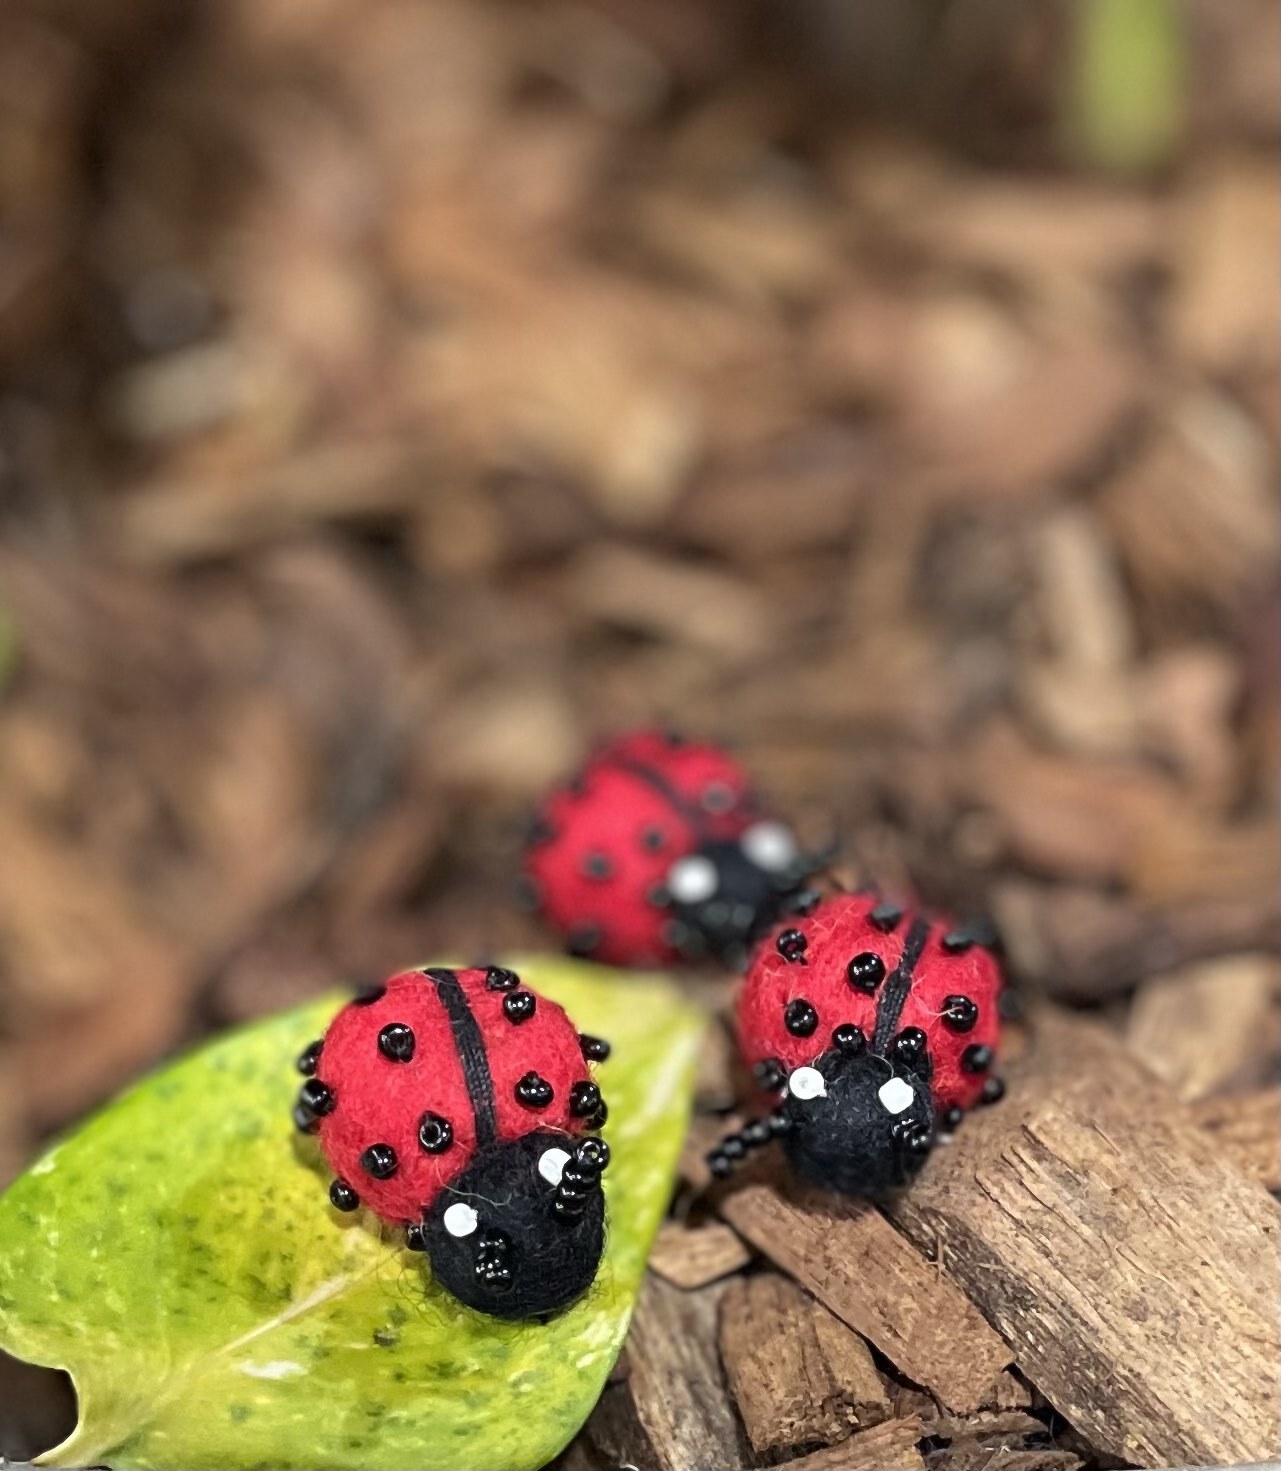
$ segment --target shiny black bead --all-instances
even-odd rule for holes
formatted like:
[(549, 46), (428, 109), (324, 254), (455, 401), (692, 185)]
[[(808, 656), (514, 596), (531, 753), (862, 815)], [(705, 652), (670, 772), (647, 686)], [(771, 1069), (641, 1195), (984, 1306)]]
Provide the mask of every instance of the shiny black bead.
[(771, 1128), (767, 1119), (761, 1118), (752, 1121), (745, 1125), (740, 1132), (740, 1136), (748, 1147), (753, 1148), (761, 1147), (773, 1137)]
[(608, 1059), (612, 1050), (610, 1044), (606, 1041), (588, 1034), (580, 1034), (579, 1039), (580, 1049), (585, 1060), (592, 1062), (602, 1062)]
[(575, 1147), (574, 1155), (581, 1168), (590, 1169), (599, 1174), (608, 1166), (610, 1159), (610, 1148), (604, 1140), (593, 1138), (585, 1138)]
[(593, 852), (586, 855), (582, 863), (582, 872), (585, 877), (597, 881), (604, 881), (611, 877), (614, 871), (613, 865), (606, 854), (599, 852)]
[(513, 970), (496, 966), (487, 966), (486, 971), (486, 988), (491, 991), (500, 992), (511, 992), (518, 988), (521, 980)]
[(336, 1099), (334, 1093), (326, 1084), (315, 1078), (310, 1078), (299, 1090), (298, 1105), (316, 1118), (321, 1118), (330, 1114), (336, 1106)]
[(352, 1212), (359, 1208), (361, 1202), (356, 1192), (347, 1181), (337, 1177), (331, 1184), (329, 1188), (329, 1199), (334, 1208), (344, 1212)]
[(364, 1150), (360, 1157), (361, 1168), (374, 1178), (380, 1180), (388, 1179), (396, 1173), (398, 1166), (398, 1159), (393, 1147), (385, 1143), (375, 1143)]
[(918, 1128), (904, 1135), (902, 1143), (903, 1147), (907, 1152), (920, 1155), (927, 1153), (931, 1148), (933, 1141), (930, 1131), (923, 1128)]
[(643, 848), (650, 852), (660, 852), (666, 844), (666, 835), (661, 828), (650, 826), (642, 832), (640, 841)]
[(509, 992), (504, 998), (502, 1008), (507, 1019), (514, 1024), (523, 1023), (534, 1015), (537, 1007), (537, 999), (533, 993), (521, 990)]
[(381, 1054), (389, 1060), (398, 1063), (407, 1063), (413, 1059), (416, 1044), (414, 1032), (407, 1024), (396, 1022), (384, 1026), (378, 1035), (378, 1047)]
[(775, 1058), (767, 1058), (755, 1064), (753, 1071), (755, 1080), (764, 1091), (775, 1092), (783, 1088), (786, 1082), (787, 1074), (780, 1061)]
[(606, 1102), (602, 1099), (595, 1110), (586, 1120), (586, 1125), (589, 1129), (598, 1130), (602, 1128), (607, 1121), (609, 1112)]
[(567, 1164), (563, 1169), (558, 1188), (564, 1195), (583, 1195), (596, 1184), (597, 1176), (595, 1172), (583, 1169), (572, 1164)]
[(436, 1113), (428, 1111), (421, 1116), (418, 1128), (418, 1140), (421, 1147), (426, 1153), (435, 1154), (442, 1153), (449, 1148), (453, 1141), (452, 1125), (448, 1120)]
[(994, 1076), (985, 1079), (980, 1101), (984, 1104), (992, 1104), (998, 1102), (1004, 1097), (1007, 1087), (1001, 1078)]
[(966, 1048), (962, 1054), (961, 1065), (964, 1072), (975, 1073), (986, 1071), (991, 1065), (994, 1056), (992, 1048), (985, 1044), (975, 1044)]
[(816, 1031), (819, 1023), (818, 1014), (810, 1002), (803, 998), (796, 998), (786, 1005), (784, 1013), (784, 1024), (789, 1033), (798, 1037), (808, 1037)]
[(295, 1104), (291, 1115), (295, 1128), (301, 1133), (309, 1135), (315, 1133), (318, 1128), (318, 1121), (314, 1114), (300, 1104)]
[(894, 1040), (893, 1049), (896, 1059), (906, 1065), (914, 1064), (922, 1058), (926, 1051), (927, 1040), (925, 1034), (920, 1028), (908, 1027), (899, 1032)]
[(567, 938), (567, 949), (570, 954), (581, 958), (589, 956), (599, 947), (602, 936), (599, 926), (591, 923), (573, 927)]
[(298, 1072), (305, 1077), (311, 1077), (315, 1074), (323, 1048), (323, 1039), (317, 1039), (309, 1044), (298, 1057), (295, 1064)]
[(949, 1131), (955, 1130), (963, 1120), (964, 1114), (961, 1108), (954, 1105), (945, 1110), (941, 1116), (942, 1126)]
[(949, 1029), (958, 1033), (965, 1033), (971, 1031), (978, 1021), (979, 1011), (977, 1004), (969, 997), (958, 994), (945, 997), (942, 1014), (942, 1020)]
[(733, 1162), (743, 1159), (747, 1152), (747, 1146), (739, 1135), (730, 1135), (723, 1140), (719, 1147), (721, 1154), (727, 1159)]
[(428, 1248), (424, 1227), (418, 1223), (407, 1225), (405, 1236), (405, 1245), (408, 1250), (418, 1252), (425, 1252)]
[(846, 973), (849, 984), (855, 989), (867, 995), (874, 994), (884, 979), (886, 972), (886, 967), (882, 958), (874, 952), (866, 951), (858, 954), (848, 962)]
[(552, 1102), (554, 1094), (552, 1086), (536, 1072), (531, 1070), (524, 1075), (517, 1083), (514, 1091), (518, 1101), (528, 1107), (541, 1109), (546, 1107)]
[(352, 1004), (359, 1006), (369, 1006), (380, 1000), (386, 994), (386, 986), (381, 984), (364, 986), (358, 990), (353, 998)]
[(584, 1118), (593, 1115), (599, 1108), (601, 1101), (601, 1093), (599, 1087), (593, 1082), (580, 1082), (573, 1085), (570, 1100), (570, 1112), (573, 1117)]
[(777, 952), (789, 963), (804, 962), (804, 956), (809, 944), (806, 934), (797, 929), (787, 929), (780, 933), (776, 941)]
[(851, 1023), (843, 1023), (832, 1031), (832, 1045), (840, 1051), (848, 1053), (857, 1053), (863, 1051), (866, 1046), (866, 1037), (862, 1029)]
[(868, 916), (869, 921), (874, 927), (883, 932), (888, 933), (893, 931), (901, 921), (904, 912), (901, 906), (887, 901), (879, 903), (873, 907)]
[(730, 1159), (719, 1148), (706, 1156), (707, 1166), (711, 1175), (717, 1179), (725, 1179), (733, 1173), (733, 1165)]

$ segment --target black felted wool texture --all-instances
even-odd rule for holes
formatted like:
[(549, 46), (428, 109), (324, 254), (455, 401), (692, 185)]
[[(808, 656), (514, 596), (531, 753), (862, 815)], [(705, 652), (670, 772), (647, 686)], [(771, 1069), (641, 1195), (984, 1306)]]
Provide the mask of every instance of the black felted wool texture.
[[(788, 1094), (782, 1106), (791, 1127), (783, 1137), (785, 1153), (797, 1174), (810, 1183), (856, 1197), (873, 1197), (904, 1187), (919, 1170), (929, 1152), (917, 1153), (903, 1147), (893, 1131), (932, 1130), (934, 1101), (927, 1081), (920, 1075), (866, 1051), (850, 1057), (830, 1050), (816, 1064), (826, 1080), (827, 1096), (803, 1100)], [(880, 1103), (876, 1094), (892, 1076), (900, 1077), (914, 1089), (914, 1102), (902, 1113), (892, 1116)]]
[[(538, 1161), (545, 1149), (560, 1148), (572, 1153), (578, 1140), (560, 1133), (541, 1131), (478, 1152), (462, 1175), (441, 1192), (423, 1219), (424, 1240), (435, 1280), (470, 1307), (495, 1317), (517, 1320), (538, 1319), (561, 1311), (585, 1292), (596, 1276), (604, 1245), (604, 1197), (599, 1185), (588, 1193), (582, 1215), (566, 1221), (552, 1210), (557, 1189), (538, 1173)], [(501, 1232), (507, 1239), (507, 1262), (511, 1272), (511, 1285), (499, 1291), (477, 1274), (477, 1259), (487, 1232)], [(445, 1210), (461, 1201), (471, 1206), (479, 1217), (476, 1232), (461, 1238), (450, 1235), (442, 1224)]]

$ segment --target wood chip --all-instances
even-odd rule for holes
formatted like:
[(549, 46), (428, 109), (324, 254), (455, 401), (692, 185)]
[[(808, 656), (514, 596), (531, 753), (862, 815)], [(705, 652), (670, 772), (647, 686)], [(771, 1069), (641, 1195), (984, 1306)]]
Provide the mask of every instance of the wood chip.
[(857, 1425), (868, 1426), (889, 1418), (889, 1403), (866, 1342), (788, 1280), (772, 1272), (734, 1280), (721, 1300), (719, 1333), (722, 1360), (753, 1450), (769, 1457), (816, 1442), (830, 1444), (846, 1438)]
[(722, 1222), (713, 1221), (701, 1226), (689, 1227), (673, 1220), (662, 1225), (650, 1254), (648, 1266), (666, 1281), (677, 1287), (687, 1290), (703, 1287), (742, 1268), (751, 1258), (751, 1253), (734, 1231)]
[(1257, 1184), (1244, 1178), (1162, 1085), (1130, 1058), (1119, 1041), (1099, 1028), (1048, 1010), (1037, 1015), (1034, 1046), (1015, 1071), (1005, 1104), (968, 1119), (949, 1150), (937, 1152), (912, 1190), (893, 1206), (895, 1218), (923, 1251), (941, 1253), (950, 1271), (1014, 1347), (1020, 1368), (1054, 1406), (1100, 1450), (1143, 1465), (1266, 1461), (1278, 1451), (1277, 1206)]
[(1281, 969), (1271, 955), (1226, 956), (1147, 981), (1136, 995), (1127, 1025), (1126, 1042), (1130, 1051), (1187, 1102), (1203, 1098), (1242, 1077), (1271, 1055), (1277, 1042), (1276, 1005)]
[(962, 1413), (981, 1407), (994, 1381), (1014, 1356), (942, 1269), (926, 1260), (871, 1206), (809, 1191), (785, 1198), (772, 1185), (753, 1183), (725, 1197), (718, 1208), (735, 1229), (840, 1318), (868, 1339), (910, 1379), (928, 1388), (947, 1408)]
[(644, 1282), (626, 1344), (629, 1367), (628, 1387), (638, 1421), (653, 1451), (653, 1471), (687, 1471), (691, 1468), (735, 1467), (748, 1465), (747, 1449), (717, 1353), (716, 1334), (717, 1307), (724, 1288), (716, 1285), (688, 1294), (649, 1274)]
[(780, 1465), (776, 1471), (898, 1471), (919, 1471), (925, 1465), (917, 1445), (922, 1433), (921, 1421), (914, 1416), (886, 1421), (835, 1445)]
[(1192, 1113), (1198, 1124), (1213, 1136), (1216, 1146), (1246, 1175), (1259, 1181), (1268, 1191), (1281, 1191), (1281, 1130), (1277, 1127), (1281, 1112), (1281, 1087), (1270, 1087), (1201, 1101), (1194, 1106)]

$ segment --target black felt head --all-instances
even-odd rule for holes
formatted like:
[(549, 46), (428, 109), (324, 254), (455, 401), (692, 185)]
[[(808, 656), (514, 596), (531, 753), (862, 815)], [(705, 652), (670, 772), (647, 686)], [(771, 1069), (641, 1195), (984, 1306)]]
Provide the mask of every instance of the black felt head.
[(787, 1126), (782, 1135), (784, 1148), (795, 1172), (809, 1182), (856, 1197), (874, 1197), (905, 1186), (919, 1170), (932, 1147), (933, 1101), (925, 1069), (914, 1071), (863, 1049), (842, 1051), (835, 1048), (824, 1054), (813, 1067), (792, 1072), (780, 1112)]
[(435, 1280), (472, 1309), (505, 1319), (541, 1318), (562, 1310), (580, 1296), (594, 1281), (604, 1245), (604, 1204), (600, 1175), (608, 1162), (608, 1149), (603, 1141), (541, 1131), (483, 1150), (423, 1216), (420, 1239), (428, 1254)]
[(736, 968), (744, 964), (750, 944), (777, 920), (821, 861), (801, 854), (789, 829), (777, 822), (765, 821), (755, 824), (738, 840), (711, 842), (673, 865), (666, 880), (679, 947), (691, 956), (708, 956)]

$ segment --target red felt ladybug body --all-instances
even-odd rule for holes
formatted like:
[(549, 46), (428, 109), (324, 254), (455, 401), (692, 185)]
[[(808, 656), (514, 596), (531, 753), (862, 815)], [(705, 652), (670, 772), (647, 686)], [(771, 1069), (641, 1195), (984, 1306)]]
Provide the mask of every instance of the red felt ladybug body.
[(646, 965), (707, 956), (735, 963), (746, 957), (746, 944), (783, 910), (812, 867), (801, 857), (789, 828), (760, 816), (759, 801), (743, 769), (720, 749), (649, 730), (620, 737), (601, 749), (573, 782), (551, 794), (535, 824), (525, 863), (526, 880), (547, 918), (566, 938), (571, 951), (617, 965)]
[(928, 1155), (937, 1128), (954, 1129), (966, 1109), (1000, 1097), (1003, 1087), (991, 1071), (999, 1041), (1001, 974), (986, 926), (956, 926), (864, 892), (827, 898), (806, 915), (776, 926), (756, 950), (739, 1000), (738, 1025), (741, 1053), (763, 1088), (780, 1100), (776, 1113), (723, 1143), (711, 1159), (720, 1174), (748, 1149), (778, 1134), (799, 1173), (849, 1194), (873, 1194), (906, 1183)]
[(470, 1306), (504, 1317), (538, 1316), (565, 1305), (589, 1285), (599, 1260), (604, 1220), (599, 1178), (609, 1155), (602, 1141), (584, 1136), (604, 1124), (606, 1109), (586, 1062), (607, 1056), (606, 1044), (579, 1035), (563, 1009), (522, 986), (514, 972), (498, 967), (403, 972), (340, 1010), (324, 1038), (304, 1051), (298, 1066), (307, 1076), (295, 1108), (295, 1123), (315, 1135), (336, 1175), (329, 1197), (336, 1208), (349, 1211), (364, 1203), (386, 1222), (406, 1228), (408, 1244), (430, 1254), (434, 1276)]

